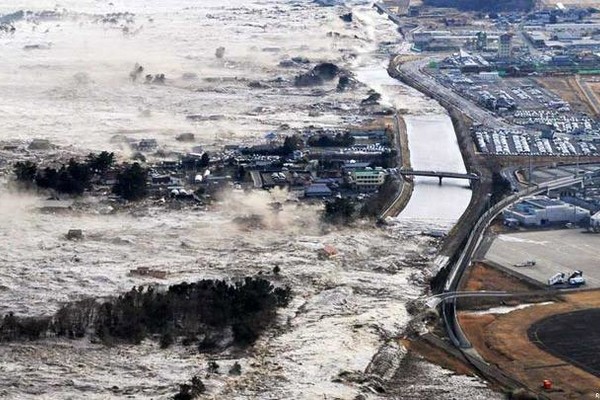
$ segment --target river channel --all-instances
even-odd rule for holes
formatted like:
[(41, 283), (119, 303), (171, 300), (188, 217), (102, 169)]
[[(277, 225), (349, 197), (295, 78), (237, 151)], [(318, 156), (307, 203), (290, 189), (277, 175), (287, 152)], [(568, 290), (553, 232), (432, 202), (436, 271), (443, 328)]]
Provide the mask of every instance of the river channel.
[[(382, 95), (382, 101), (399, 111), (406, 122), (411, 165), (415, 169), (465, 173), (466, 171), (452, 122), (445, 109), (438, 103), (390, 76), (387, 72), (389, 56), (382, 53), (380, 46), (374, 46), (371, 50), (363, 49), (355, 65), (354, 72), (358, 80)], [(452, 179), (444, 179), (441, 186), (437, 178), (419, 177), (414, 179), (415, 185), (411, 198), (407, 206), (397, 218), (397, 223), (419, 229), (433, 229), (450, 230), (467, 208), (472, 195), (467, 181)], [(358, 14), (375, 42), (397, 38), (394, 25), (384, 17), (371, 10), (362, 9)], [(405, 51), (406, 45), (400, 44), (397, 51)]]

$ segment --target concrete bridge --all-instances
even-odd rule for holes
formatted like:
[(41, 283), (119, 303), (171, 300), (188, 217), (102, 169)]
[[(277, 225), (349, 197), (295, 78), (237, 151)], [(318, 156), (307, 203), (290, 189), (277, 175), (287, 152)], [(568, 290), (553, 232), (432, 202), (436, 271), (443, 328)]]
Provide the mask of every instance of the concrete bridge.
[(442, 179), (445, 178), (463, 179), (471, 181), (476, 181), (480, 179), (478, 175), (473, 173), (464, 174), (462, 173), (449, 172), (437, 171), (415, 170), (400, 170), (399, 173), (404, 176), (414, 176), (437, 177), (439, 180), (439, 184), (442, 185)]

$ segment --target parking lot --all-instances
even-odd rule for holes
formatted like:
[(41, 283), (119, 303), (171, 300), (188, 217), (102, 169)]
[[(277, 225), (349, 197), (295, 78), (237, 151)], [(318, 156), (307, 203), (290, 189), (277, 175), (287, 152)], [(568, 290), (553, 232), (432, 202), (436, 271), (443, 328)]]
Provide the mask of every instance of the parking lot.
[(586, 156), (592, 156), (600, 154), (600, 149), (594, 144), (590, 142), (579, 142), (571, 138), (557, 136), (552, 139), (542, 137), (538, 134), (500, 130), (479, 129), (474, 131), (473, 136), (478, 149), (482, 153), (488, 154), (509, 155), (523, 155), (544, 156), (548, 155), (561, 156), (571, 156), (575, 155)]
[(587, 115), (572, 111), (568, 102), (544, 88), (531, 78), (485, 78), (475, 73), (463, 73), (456, 68), (437, 71), (436, 78), (441, 84), (483, 108), (505, 118), (515, 128), (508, 130), (481, 128), (474, 131), (473, 135), (479, 151), (486, 154), (505, 155), (562, 156), (592, 156), (600, 154), (600, 147), (591, 140), (600, 136), (599, 124)]
[[(600, 288), (600, 258), (597, 251), (600, 247), (600, 234), (588, 233), (580, 229), (562, 229), (549, 231), (536, 231), (502, 234), (495, 238), (485, 256), (486, 259), (541, 283), (546, 284), (549, 277), (561, 271), (568, 275), (574, 270), (581, 270), (586, 281), (586, 288)], [(535, 260), (536, 265), (527, 267), (516, 267), (515, 264), (523, 263), (529, 260)]]

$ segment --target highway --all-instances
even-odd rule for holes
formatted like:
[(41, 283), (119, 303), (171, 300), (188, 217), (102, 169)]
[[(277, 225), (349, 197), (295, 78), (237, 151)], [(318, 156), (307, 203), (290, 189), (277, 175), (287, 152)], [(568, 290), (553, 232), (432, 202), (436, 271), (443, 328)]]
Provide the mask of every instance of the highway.
[(428, 307), (432, 308), (436, 308), (440, 304), (445, 301), (452, 299), (463, 298), (473, 298), (506, 297), (510, 297), (516, 295), (510, 292), (500, 291), (479, 291), (475, 292), (471, 291), (459, 291), (457, 292), (446, 292), (436, 295), (432, 296), (427, 299), (425, 303)]

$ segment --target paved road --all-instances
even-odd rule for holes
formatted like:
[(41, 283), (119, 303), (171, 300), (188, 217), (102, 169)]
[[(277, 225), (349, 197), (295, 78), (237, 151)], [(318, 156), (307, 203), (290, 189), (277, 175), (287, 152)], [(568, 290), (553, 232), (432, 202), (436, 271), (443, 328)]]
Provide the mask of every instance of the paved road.
[(414, 61), (404, 63), (396, 67), (397, 71), (405, 77), (413, 81), (416, 85), (420, 86), (433, 95), (450, 104), (460, 110), (475, 122), (479, 123), (490, 128), (495, 129), (518, 130), (519, 127), (509, 124), (489, 111), (482, 108), (473, 102), (461, 96), (449, 88), (443, 85), (430, 75), (422, 71), (431, 61), (440, 61), (434, 57), (426, 57), (426, 58)]
[(453, 300), (459, 298), (479, 298), (502, 297), (509, 297), (522, 294), (522, 293), (515, 294), (503, 291), (478, 291), (476, 292), (470, 291), (468, 292), (447, 292), (436, 295), (429, 297), (426, 301), (426, 305), (431, 308), (435, 308), (442, 302), (448, 300)]
[[(455, 292), (467, 267), (471, 264), (473, 258), (483, 239), (483, 234), (493, 219), (497, 216), (507, 207), (524, 197), (543, 192), (549, 189), (552, 189), (569, 186), (578, 182), (581, 182), (582, 178), (574, 178), (571, 176), (545, 183), (535, 188), (530, 188), (508, 197), (502, 200), (481, 216), (475, 225), (461, 254), (457, 262), (453, 264), (444, 287), (444, 292)], [(458, 322), (456, 311), (456, 304), (455, 300), (451, 300), (444, 303), (442, 310), (442, 316), (446, 325), (449, 336), (453, 343), (458, 347), (462, 349), (467, 349), (472, 347), (469, 341), (463, 332)]]

